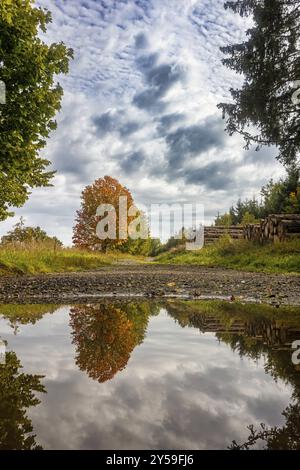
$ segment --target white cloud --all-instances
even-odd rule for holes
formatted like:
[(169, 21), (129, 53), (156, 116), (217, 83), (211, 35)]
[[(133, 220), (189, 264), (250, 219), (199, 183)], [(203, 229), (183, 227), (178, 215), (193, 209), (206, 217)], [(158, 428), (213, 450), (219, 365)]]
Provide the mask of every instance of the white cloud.
[[(245, 162), (243, 143), (239, 137), (229, 138), (223, 131), (224, 123), (216, 124), (214, 136), (210, 124), (222, 118), (216, 104), (227, 97), (230, 86), (240, 83), (238, 78), (222, 66), (219, 46), (242, 39), (246, 21), (223, 9), (223, 0), (165, 0), (129, 0), (120, 2), (85, 0), (66, 2), (62, 0), (38, 0), (38, 4), (51, 10), (54, 18), (46, 37), (49, 42), (62, 40), (74, 49), (75, 55), (69, 76), (61, 78), (65, 93), (62, 110), (58, 117), (58, 129), (51, 137), (44, 153), (58, 171), (54, 188), (35, 190), (27, 204), (16, 212), (17, 216), (23, 215), (29, 223), (35, 223), (52, 232), (60, 227), (59, 235), (65, 243), (70, 243), (75, 209), (80, 205), (79, 195), (85, 185), (106, 174), (116, 177), (132, 191), (137, 203), (151, 203), (153, 198), (171, 202), (197, 200), (205, 205), (208, 222), (219, 212), (225, 211), (239, 197), (257, 194), (262, 183), (272, 176), (276, 178), (283, 170), (274, 159), (264, 158), (264, 151)], [(174, 164), (175, 140), (170, 151), (170, 134), (175, 135), (181, 129), (180, 152), (177, 156), (179, 167)], [(202, 130), (202, 140), (211, 132), (211, 140), (203, 151), (201, 141), (195, 142), (197, 129)], [(1, 225), (0, 234), (4, 233), (17, 219), (11, 219)], [(260, 158), (267, 163), (263, 166), (259, 162)], [(219, 140), (219, 145), (214, 145), (213, 139)]]

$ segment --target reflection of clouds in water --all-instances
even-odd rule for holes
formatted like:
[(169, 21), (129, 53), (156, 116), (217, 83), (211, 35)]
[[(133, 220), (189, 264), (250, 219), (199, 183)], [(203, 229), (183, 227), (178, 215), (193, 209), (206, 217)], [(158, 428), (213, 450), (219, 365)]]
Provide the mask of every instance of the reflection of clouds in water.
[(29, 412), (39, 441), (45, 448), (129, 448), (224, 448), (234, 439), (242, 440), (247, 434), (246, 426), (250, 423), (258, 424), (262, 421), (269, 425), (280, 424), (282, 420), (280, 414), (289, 401), (291, 390), (279, 381), (277, 385), (271, 377), (265, 374), (262, 361), (255, 362), (246, 358), (241, 359), (224, 344), (219, 344), (213, 334), (201, 335), (196, 329), (179, 327), (163, 310), (161, 315), (150, 319), (147, 336), (143, 344), (134, 350), (125, 370), (117, 373), (113, 380), (100, 384), (90, 379), (74, 365), (75, 350), (70, 336), (68, 309), (62, 309), (55, 314), (45, 317), (34, 326), (22, 326), (20, 335), (14, 337), (6, 327), (4, 337), (8, 340), (9, 348), (14, 349), (22, 362), (26, 372), (37, 373), (46, 375), (44, 383), (48, 393), (42, 397), (42, 404)]

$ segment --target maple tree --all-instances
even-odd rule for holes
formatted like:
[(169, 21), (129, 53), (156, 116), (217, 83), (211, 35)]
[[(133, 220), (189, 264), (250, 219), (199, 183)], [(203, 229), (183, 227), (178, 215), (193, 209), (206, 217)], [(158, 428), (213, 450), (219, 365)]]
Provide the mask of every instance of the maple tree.
[[(103, 178), (97, 179), (93, 184), (86, 187), (83, 191), (81, 197), (81, 208), (77, 212), (73, 234), (73, 242), (76, 247), (87, 249), (100, 250), (105, 252), (109, 248), (113, 248), (125, 244), (127, 236), (123, 239), (119, 237), (119, 233), (120, 229), (124, 229), (135, 218), (127, 215), (127, 220), (120, 220), (119, 205), (119, 198), (123, 196), (127, 196), (127, 212), (134, 203), (132, 196), (129, 190), (123, 186), (115, 179), (109, 176)], [(115, 208), (116, 218), (116, 239), (108, 238), (104, 240), (99, 239), (97, 232), (97, 226), (99, 222), (105, 218), (108, 214), (97, 215), (97, 209), (102, 204), (107, 204), (111, 205)]]

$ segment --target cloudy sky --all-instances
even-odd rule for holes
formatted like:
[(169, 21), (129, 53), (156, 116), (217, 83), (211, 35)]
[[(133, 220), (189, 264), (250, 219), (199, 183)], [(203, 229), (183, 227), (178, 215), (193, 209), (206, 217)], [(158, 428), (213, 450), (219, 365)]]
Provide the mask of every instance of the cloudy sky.
[(229, 137), (224, 131), (224, 122), (216, 105), (228, 97), (229, 87), (238, 85), (240, 79), (222, 66), (219, 46), (238, 41), (243, 37), (246, 24), (241, 18), (223, 9), (223, 0), (38, 0), (37, 4), (50, 10), (54, 18), (46, 37), (46, 42), (63, 41), (74, 50), (75, 56), (69, 76), (59, 79), (65, 90), (62, 109), (57, 118), (59, 128), (52, 134), (44, 153), (57, 171), (53, 188), (35, 190), (27, 204), (16, 212), (16, 217), (0, 224), (0, 234), (5, 233), (22, 214), (28, 224), (41, 226), (51, 234), (57, 235), (67, 244), (71, 243), (74, 215), (80, 204), (80, 194), (84, 186), (105, 175), (116, 177), (131, 190), (137, 204), (195, 202), (204, 204), (206, 221), (210, 222), (218, 212), (225, 211), (239, 197), (252, 197), (270, 177), (278, 178), (283, 168), (275, 161), (273, 149), (244, 151), (240, 137)]

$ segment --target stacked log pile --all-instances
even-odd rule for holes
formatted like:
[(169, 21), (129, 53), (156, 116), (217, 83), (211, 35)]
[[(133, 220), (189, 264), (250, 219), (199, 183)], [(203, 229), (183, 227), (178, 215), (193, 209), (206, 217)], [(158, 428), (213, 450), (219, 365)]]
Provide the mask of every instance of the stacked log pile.
[(263, 233), (261, 224), (264, 222), (262, 220), (260, 224), (248, 224), (244, 226), (244, 238), (249, 241), (262, 242), (263, 240)]
[(221, 238), (226, 235), (228, 235), (233, 239), (243, 239), (244, 236), (243, 231), (243, 227), (235, 226), (205, 226), (204, 229), (204, 239), (205, 245), (211, 244), (215, 242)]
[(244, 227), (244, 239), (251, 241), (257, 241), (262, 243), (268, 241), (274, 242), (281, 241), (296, 237), (300, 237), (300, 214), (274, 214), (276, 215), (271, 215), (266, 218), (261, 220), (260, 224), (249, 224)]

